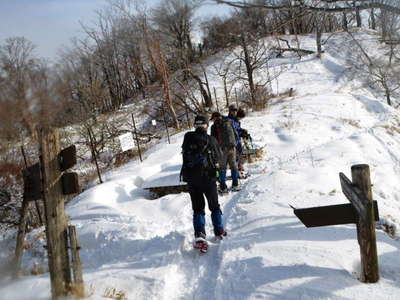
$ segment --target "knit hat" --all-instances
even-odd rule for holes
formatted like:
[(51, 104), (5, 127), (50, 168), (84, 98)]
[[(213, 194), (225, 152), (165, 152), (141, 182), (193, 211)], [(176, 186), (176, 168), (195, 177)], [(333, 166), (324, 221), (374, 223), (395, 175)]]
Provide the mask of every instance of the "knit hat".
[(239, 108), (237, 112), (236, 118), (237, 116), (237, 118), (241, 118), (241, 119), (245, 117), (246, 115), (245, 111), (241, 108)]
[(194, 126), (208, 125), (208, 121), (207, 120), (204, 116), (200, 115), (197, 115), (195, 118), (194, 122)]
[(218, 112), (213, 112), (211, 117), (210, 120), (213, 120), (215, 118), (220, 118), (221, 116), (222, 115)]
[(232, 103), (229, 107), (229, 111), (238, 111), (237, 107), (233, 104)]

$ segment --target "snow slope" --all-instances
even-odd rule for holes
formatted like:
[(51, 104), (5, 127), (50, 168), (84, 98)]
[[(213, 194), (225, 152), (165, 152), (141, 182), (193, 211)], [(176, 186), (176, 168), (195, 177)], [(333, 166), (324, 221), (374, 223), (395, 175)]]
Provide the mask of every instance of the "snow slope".
[[(211, 243), (209, 254), (200, 255), (192, 249), (192, 212), (188, 194), (168, 195), (156, 200), (148, 200), (148, 194), (141, 188), (158, 173), (178, 171), (183, 133), (174, 136), (169, 144), (164, 142), (151, 149), (144, 163), (132, 162), (105, 175), (105, 182), (86, 191), (74, 199), (67, 207), (67, 212), (78, 229), (85, 282), (91, 299), (105, 299), (111, 289), (122, 292), (130, 299), (400, 299), (400, 242), (377, 229), (377, 242), (381, 280), (375, 284), (362, 284), (357, 278), (360, 273), (360, 256), (355, 225), (343, 225), (308, 229), (295, 217), (289, 204), (296, 208), (348, 203), (341, 191), (338, 173), (343, 172), (350, 178), (350, 166), (363, 163), (370, 164), (374, 198), (378, 201), (381, 221), (398, 227), (400, 223), (400, 157), (396, 150), (400, 148), (399, 113), (361, 87), (360, 80), (348, 81), (345, 51), (352, 51), (345, 35), (337, 35), (328, 40), (322, 60), (310, 55), (300, 60), (294, 56), (272, 61), (275, 66), (285, 65), (286, 71), (279, 79), (279, 89), (295, 88), (295, 97), (274, 101), (266, 112), (250, 113), (241, 123), (252, 135), (256, 144), (266, 148), (265, 159), (246, 166), (253, 176), (242, 182), (243, 190), (220, 198), (229, 236), (222, 243)], [(25, 276), (18, 280), (3, 278), (0, 282), (0, 299), (48, 299), (50, 294), (48, 274), (34, 276)], [(32, 246), (24, 257), (24, 267), (30, 269), (33, 261), (45, 265), (41, 239), (38, 231), (30, 235)], [(377, 37), (369, 33), (359, 33), (372, 49), (379, 53)], [(301, 37), (303, 47), (314, 49), (313, 37)], [(10, 250), (10, 241), (4, 238), (0, 243), (1, 248)], [(212, 232), (208, 215), (207, 231)]]

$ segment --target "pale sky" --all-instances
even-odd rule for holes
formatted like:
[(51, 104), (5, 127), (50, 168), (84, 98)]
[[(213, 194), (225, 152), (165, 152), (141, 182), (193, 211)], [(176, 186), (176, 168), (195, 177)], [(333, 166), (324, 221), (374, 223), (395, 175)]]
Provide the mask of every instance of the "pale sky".
[[(0, 0), (0, 44), (3, 43), (5, 38), (13, 36), (23, 36), (27, 38), (36, 45), (36, 54), (41, 57), (50, 58), (55, 58), (60, 48), (64, 45), (70, 45), (71, 38), (82, 35), (81, 27), (79, 21), (89, 25), (95, 18), (95, 11), (100, 9), (106, 5), (107, 0)], [(226, 6), (216, 5), (206, 5), (200, 9), (200, 15), (223, 14), (227, 13), (228, 9)], [(144, 0), (149, 8), (150, 7), (162, 0)]]

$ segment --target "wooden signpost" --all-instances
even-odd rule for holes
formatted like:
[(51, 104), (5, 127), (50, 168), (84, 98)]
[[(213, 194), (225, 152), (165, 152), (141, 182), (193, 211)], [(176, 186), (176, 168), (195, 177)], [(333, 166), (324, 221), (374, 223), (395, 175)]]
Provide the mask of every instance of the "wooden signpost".
[(39, 143), (40, 163), (41, 167), (43, 192), (42, 198), (44, 202), (46, 221), (46, 235), (47, 241), (48, 261), (50, 274), (52, 297), (54, 299), (59, 299), (60, 297), (68, 294), (68, 289), (71, 284), (71, 278), (67, 243), (65, 242), (67, 223), (64, 211), (64, 200), (61, 177), (62, 175), (59, 161), (60, 145), (59, 132), (48, 128), (39, 130)]
[[(43, 200), (45, 209), (47, 248), (51, 285), (52, 299), (60, 299), (67, 295), (73, 286), (77, 286), (78, 290), (83, 290), (82, 271), (80, 265), (76, 234), (75, 229), (70, 230), (70, 235), (67, 229), (67, 220), (64, 211), (64, 205), (65, 195), (67, 195), (79, 192), (78, 174), (71, 172), (64, 172), (76, 164), (76, 149), (74, 145), (60, 151), (60, 142), (58, 130), (49, 128), (39, 130), (39, 150), (40, 162), (32, 166), (27, 168), (23, 171), (24, 185), (24, 196), (17, 242), (15, 257), (17, 270), (19, 269), (22, 252), (25, 233), (27, 205), (29, 201)], [(69, 256), (70, 248), (73, 260), (72, 263), (73, 277), (71, 273), (71, 266)]]
[(52, 299), (60, 299), (72, 292), (77, 296), (84, 296), (84, 290), (79, 252), (79, 246), (75, 226), (69, 226), (64, 211), (64, 205), (65, 195), (75, 194), (80, 192), (77, 172), (66, 172), (77, 163), (76, 148), (74, 144), (60, 151), (59, 130), (51, 128), (41, 128), (39, 132), (39, 162), (23, 170), (24, 188), (23, 200), (15, 254), (16, 274), (19, 271), (25, 236), (28, 202), (43, 199), (45, 212), (48, 261), (50, 274)]
[(362, 270), (360, 280), (366, 283), (376, 283), (379, 279), (379, 274), (375, 228), (375, 221), (379, 221), (379, 215), (377, 202), (372, 200), (372, 196), (369, 165), (361, 164), (363, 165), (355, 165), (351, 167), (352, 177), (352, 182), (341, 172), (339, 176), (343, 193), (350, 202), (350, 204), (345, 204), (299, 209), (294, 209), (294, 213), (302, 222), (307, 227), (311, 227), (326, 226), (352, 223), (357, 224), (357, 234), (360, 247)]

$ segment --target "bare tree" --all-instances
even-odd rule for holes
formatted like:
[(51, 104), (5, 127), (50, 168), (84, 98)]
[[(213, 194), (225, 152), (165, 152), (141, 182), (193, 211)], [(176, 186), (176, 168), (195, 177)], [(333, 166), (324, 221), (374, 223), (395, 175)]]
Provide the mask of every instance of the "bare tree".
[(235, 62), (235, 59), (230, 58), (229, 56), (225, 56), (219, 61), (217, 65), (214, 65), (214, 70), (215, 74), (219, 76), (221, 78), (223, 85), (224, 92), (225, 96), (226, 106), (227, 108), (229, 105), (229, 101), (230, 97), (234, 84), (237, 79), (234, 75), (232, 71), (234, 62)]
[[(257, 100), (257, 88), (262, 86), (263, 87), (270, 81), (270, 77), (262, 81), (256, 82), (255, 76), (258, 71), (268, 67), (268, 62), (274, 55), (271, 48), (270, 42), (267, 42), (262, 39), (255, 33), (248, 30), (247, 20), (238, 12), (236, 19), (236, 37), (239, 47), (232, 52), (236, 58), (236, 62), (238, 78), (245, 81), (247, 84), (250, 92), (251, 100), (251, 105), (255, 107)], [(242, 65), (246, 71), (242, 73)]]
[(194, 13), (197, 7), (195, 1), (187, 0), (165, 0), (157, 7), (152, 12), (152, 19), (155, 24), (155, 28), (165, 40), (165, 43), (170, 50), (169, 54), (172, 61), (176, 61), (176, 69), (180, 69), (187, 68), (194, 60), (194, 56), (195, 50), (192, 44), (191, 38), (193, 27), (193, 21)]
[(165, 105), (167, 105), (173, 120), (175, 128), (179, 130), (180, 126), (179, 121), (177, 117), (173, 102), (169, 80), (170, 80), (170, 74), (166, 59), (165, 54), (160, 43), (160, 40), (157, 35), (147, 24), (144, 19), (144, 21), (142, 24), (142, 28), (144, 36), (144, 39), (149, 57), (151, 62), (157, 73), (162, 83), (162, 87)]
[[(374, 58), (370, 56), (360, 42), (349, 32), (352, 39), (359, 49), (359, 53), (353, 53), (354, 58), (352, 61), (352, 65), (359, 73), (363, 74), (365, 83), (372, 88), (376, 88), (384, 93), (388, 105), (392, 106), (392, 96), (400, 87), (400, 70), (399, 66), (400, 58), (400, 49), (391, 47), (387, 54), (378, 58)], [(399, 106), (398, 102), (395, 106)]]
[(34, 105), (30, 92), (32, 87), (31, 82), (34, 70), (37, 66), (38, 60), (33, 53), (35, 47), (30, 41), (23, 37), (12, 37), (5, 40), (5, 44), (0, 46), (0, 102), (3, 108), (7, 108), (2, 119), (2, 130), (5, 130), (4, 134), (9, 135), (10, 139), (14, 137), (16, 132), (21, 132), (32, 136), (36, 133), (33, 127), (34, 117), (31, 109)]

